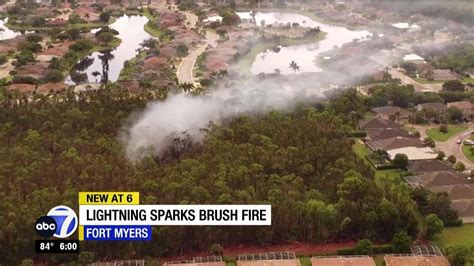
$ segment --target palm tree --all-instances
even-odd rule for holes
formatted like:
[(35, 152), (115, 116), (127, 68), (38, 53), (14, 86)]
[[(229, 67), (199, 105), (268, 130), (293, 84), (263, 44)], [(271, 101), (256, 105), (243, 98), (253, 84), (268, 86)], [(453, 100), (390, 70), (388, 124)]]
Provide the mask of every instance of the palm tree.
[(195, 89), (194, 84), (189, 82), (187, 82), (179, 84), (179, 89), (186, 93), (189, 92), (193, 91)]
[(291, 61), (289, 65), (289, 68), (294, 71), (297, 72), (298, 72), (300, 68), (295, 61)]
[(95, 78), (95, 82), (97, 83), (98, 81), (97, 80), (97, 76), (101, 75), (100, 72), (96, 71), (95, 71), (91, 73)]

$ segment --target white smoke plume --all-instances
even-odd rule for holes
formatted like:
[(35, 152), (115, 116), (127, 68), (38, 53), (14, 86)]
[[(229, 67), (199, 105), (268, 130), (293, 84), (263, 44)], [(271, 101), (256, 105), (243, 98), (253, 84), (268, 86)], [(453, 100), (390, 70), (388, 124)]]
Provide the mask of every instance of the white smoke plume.
[(281, 110), (288, 110), (298, 102), (311, 100), (321, 96), (324, 90), (316, 89), (317, 90), (293, 89), (287, 85), (277, 84), (273, 81), (253, 83), (249, 82), (238, 88), (230, 88), (218, 90), (210, 96), (193, 96), (181, 94), (170, 96), (166, 101), (150, 103), (128, 131), (125, 138), (127, 157), (132, 160), (140, 159), (151, 151), (148, 147), (152, 147), (154, 155), (160, 154), (170, 144), (169, 139), (185, 130), (194, 140), (199, 140), (202, 136), (200, 129), (206, 127), (210, 121), (219, 124), (226, 118), (233, 117), (240, 114), (259, 113), (274, 109)]
[[(122, 137), (126, 150), (127, 155), (130, 160), (138, 160), (147, 155), (160, 155), (172, 144), (171, 140), (176, 136), (185, 131), (195, 140), (200, 141), (203, 135), (201, 129), (206, 127), (210, 121), (220, 125), (224, 120), (240, 114), (250, 114), (261, 113), (274, 109), (282, 111), (289, 110), (301, 102), (314, 102), (321, 99), (327, 92), (334, 91), (335, 86), (341, 87), (353, 84), (362, 77), (369, 75), (380, 69), (382, 65), (371, 60), (367, 60), (365, 64), (360, 63), (360, 54), (343, 56), (330, 63), (330, 70), (314, 73), (304, 73), (286, 76), (276, 75), (260, 81), (256, 78), (246, 81), (239, 81), (239, 85), (228, 88), (215, 88), (211, 91), (211, 95), (201, 96), (173, 95), (163, 102), (155, 102), (148, 104), (146, 110), (139, 114), (130, 127), (126, 129)], [(371, 46), (370, 56), (376, 55), (381, 49), (375, 52)]]

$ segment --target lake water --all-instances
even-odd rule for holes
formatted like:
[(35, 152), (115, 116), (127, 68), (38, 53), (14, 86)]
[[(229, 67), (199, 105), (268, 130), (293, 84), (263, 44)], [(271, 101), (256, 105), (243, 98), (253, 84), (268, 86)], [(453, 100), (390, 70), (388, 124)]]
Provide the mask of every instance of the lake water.
[[(82, 65), (82, 69), (80, 65), (76, 66), (82, 71), (77, 71), (86, 74), (89, 82), (99, 82), (104, 79), (112, 82), (117, 80), (124, 65), (124, 62), (133, 58), (137, 55), (137, 50), (142, 42), (145, 40), (153, 37), (144, 31), (144, 26), (149, 20), (143, 16), (127, 16), (125, 15), (119, 18), (109, 27), (116, 30), (120, 33), (117, 37), (121, 39), (121, 44), (114, 50), (107, 52), (93, 52)], [(75, 84), (69, 77), (66, 81), (67, 84)], [(101, 74), (96, 77), (91, 73), (98, 72)], [(93, 33), (98, 31), (93, 29)], [(86, 66), (84, 70), (84, 65)]]
[[(290, 61), (294, 61), (299, 67), (299, 73), (308, 72), (318, 72), (322, 70), (315, 64), (316, 57), (320, 54), (355, 40), (362, 41), (371, 36), (371, 33), (367, 31), (356, 31), (350, 30), (344, 27), (325, 24), (314, 20), (306, 16), (300, 14), (284, 12), (257, 12), (255, 15), (255, 24), (261, 26), (263, 20), (265, 25), (274, 24), (280, 24), (285, 25), (289, 23), (297, 23), (301, 26), (311, 28), (319, 27), (322, 31), (327, 33), (324, 40), (316, 43), (283, 47), (277, 51), (269, 49), (257, 55), (250, 69), (251, 73), (255, 75), (261, 73), (274, 73), (277, 68), (281, 74), (294, 74), (295, 72), (289, 68)], [(247, 19), (251, 17), (250, 12), (236, 12), (243, 19)]]
[[(22, 32), (14, 31), (6, 27), (5, 25), (8, 21), (8, 18), (3, 18), (5, 19), (0, 19), (0, 40), (4, 40), (11, 39), (19, 35), (23, 34)], [(2, 29), (4, 30), (1, 30)]]

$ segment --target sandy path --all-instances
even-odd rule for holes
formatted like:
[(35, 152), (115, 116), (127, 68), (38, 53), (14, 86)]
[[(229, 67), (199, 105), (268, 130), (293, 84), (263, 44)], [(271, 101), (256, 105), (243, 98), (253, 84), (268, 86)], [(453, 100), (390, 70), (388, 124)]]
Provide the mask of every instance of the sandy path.
[(196, 24), (198, 20), (198, 16), (193, 13), (187, 11), (183, 13), (185, 13), (186, 19), (189, 24), (186, 26), (190, 29), (194, 29), (196, 28)]
[(200, 44), (183, 59), (179, 66), (177, 70), (177, 76), (180, 83), (195, 83), (195, 80), (193, 72), (194, 67), (196, 63), (197, 57), (200, 55), (206, 50), (207, 46), (215, 47), (219, 38), (218, 34), (208, 31), (206, 33), (206, 39), (205, 43)]

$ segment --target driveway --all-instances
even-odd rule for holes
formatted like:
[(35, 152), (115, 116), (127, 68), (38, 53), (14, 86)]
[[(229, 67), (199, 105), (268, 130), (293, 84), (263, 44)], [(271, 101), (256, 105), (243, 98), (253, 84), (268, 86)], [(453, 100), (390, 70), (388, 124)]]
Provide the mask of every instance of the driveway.
[(415, 91), (421, 91), (432, 90), (434, 89), (429, 87), (425, 85), (427, 84), (422, 84), (416, 81), (412, 78), (402, 73), (396, 69), (392, 67), (389, 67), (388, 69), (388, 73), (395, 79), (400, 79), (402, 84), (405, 85), (413, 85), (415, 89)]
[(463, 141), (470, 136), (470, 134), (474, 129), (474, 124), (470, 123), (469, 128), (453, 136), (445, 142), (436, 142), (436, 147), (440, 150), (444, 152), (446, 156), (453, 155), (458, 159), (456, 160), (461, 162), (465, 165), (467, 169), (474, 169), (474, 163), (469, 160), (463, 153), (461, 144), (457, 144), (457, 140), (459, 139)]
[(215, 47), (219, 38), (218, 34), (214, 33), (210, 31), (206, 31), (206, 41), (200, 44), (193, 50), (183, 59), (178, 67), (177, 72), (177, 76), (180, 83), (191, 83), (195, 84), (195, 80), (193, 72), (194, 67), (196, 63), (197, 57), (203, 53), (206, 50), (207, 46)]

